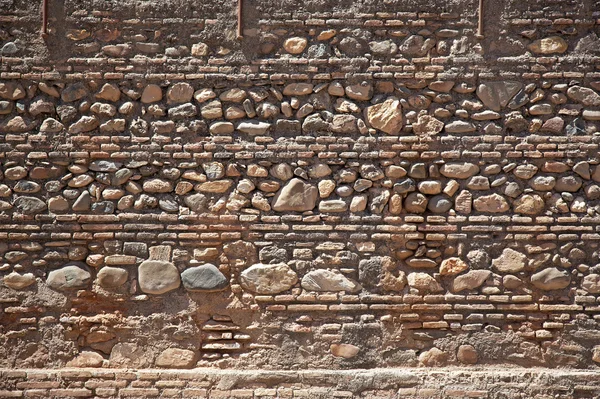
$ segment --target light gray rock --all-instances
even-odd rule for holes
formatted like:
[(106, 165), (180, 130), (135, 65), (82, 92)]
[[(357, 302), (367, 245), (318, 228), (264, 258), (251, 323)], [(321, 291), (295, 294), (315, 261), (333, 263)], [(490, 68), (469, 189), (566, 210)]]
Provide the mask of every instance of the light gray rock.
[(476, 93), (479, 98), (484, 104), (487, 107), (497, 112), (501, 111), (509, 102), (521, 89), (523, 87), (522, 83), (513, 81), (499, 81), (497, 82), (488, 82), (480, 84), (477, 89)]
[(91, 279), (91, 275), (86, 266), (80, 263), (71, 263), (59, 269), (50, 272), (46, 281), (49, 287), (55, 290), (63, 291), (87, 288)]
[(142, 262), (138, 268), (138, 281), (142, 292), (152, 294), (160, 295), (176, 289), (180, 286), (180, 275), (178, 270), (173, 263), (165, 261), (147, 260)]
[(272, 264), (263, 264), (259, 263), (251, 266), (243, 271), (240, 275), (240, 282), (243, 288), (254, 293), (264, 295), (270, 295), (277, 294), (290, 289), (299, 280), (297, 275), (286, 263)]
[(339, 272), (322, 269), (315, 270), (308, 273), (302, 278), (301, 285), (304, 289), (311, 291), (345, 291), (351, 293), (359, 292), (361, 289), (360, 285), (356, 282), (348, 278)]
[(97, 281), (100, 286), (106, 289), (113, 289), (122, 286), (126, 282), (128, 278), (128, 274), (127, 270), (120, 268), (115, 267), (105, 266), (98, 272), (97, 277)]
[(274, 210), (278, 212), (291, 211), (296, 211), (300, 212), (312, 210), (315, 207), (318, 195), (318, 188), (305, 182), (298, 178), (294, 178), (287, 183), (276, 195), (273, 200), (272, 206)]

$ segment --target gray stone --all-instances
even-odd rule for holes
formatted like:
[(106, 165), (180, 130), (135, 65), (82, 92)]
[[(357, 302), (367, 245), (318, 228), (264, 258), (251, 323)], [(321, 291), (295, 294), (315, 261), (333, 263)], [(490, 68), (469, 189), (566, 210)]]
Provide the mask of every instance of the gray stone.
[(51, 271), (48, 275), (46, 282), (50, 288), (62, 291), (87, 288), (91, 279), (91, 275), (84, 264), (78, 263), (71, 263), (59, 269)]
[(409, 213), (424, 213), (427, 208), (428, 202), (427, 197), (420, 193), (416, 193), (412, 192), (406, 197), (404, 201), (404, 206), (405, 210)]
[(445, 195), (436, 195), (429, 200), (427, 207), (431, 212), (436, 213), (444, 213), (450, 210), (453, 206), (453, 202), (451, 198)]
[(142, 262), (138, 268), (138, 281), (142, 292), (152, 294), (160, 295), (176, 289), (180, 286), (180, 275), (178, 270), (173, 263), (165, 261), (148, 260), (143, 262)]
[(254, 293), (264, 295), (271, 295), (280, 293), (288, 290), (298, 282), (298, 275), (285, 263), (278, 264), (255, 264), (243, 271), (240, 275), (240, 282), (243, 288)]
[(28, 215), (38, 214), (47, 209), (46, 203), (43, 201), (35, 197), (24, 196), (20, 196), (15, 200), (14, 205), (21, 213)]
[(294, 178), (287, 183), (276, 195), (273, 200), (272, 206), (274, 210), (278, 212), (291, 211), (296, 211), (300, 212), (312, 210), (315, 207), (318, 195), (318, 188), (305, 182), (298, 178)]
[(351, 293), (355, 293), (361, 290), (361, 288), (359, 284), (346, 277), (342, 274), (340, 272), (322, 269), (315, 270), (308, 273), (302, 278), (301, 285), (304, 289), (311, 291), (343, 291)]
[(476, 131), (476, 128), (472, 123), (464, 121), (454, 121), (445, 125), (445, 131), (448, 133), (470, 133)]
[(205, 292), (220, 291), (228, 287), (229, 283), (228, 279), (223, 274), (214, 264), (205, 264), (203, 265), (186, 269), (181, 275), (182, 282), (185, 289), (189, 291)]
[(562, 271), (554, 267), (552, 267), (543, 270), (531, 276), (531, 281), (534, 286), (544, 291), (557, 290), (563, 289), (569, 286), (571, 279), (569, 275), (566, 271)]
[(122, 163), (114, 161), (106, 160), (98, 160), (90, 163), (89, 169), (93, 171), (100, 172), (116, 172), (122, 165)]
[(489, 82), (480, 84), (477, 89), (476, 93), (479, 98), (484, 104), (487, 107), (497, 112), (501, 111), (505, 107), (506, 107), (512, 98), (520, 91), (523, 86), (521, 82), (507, 81), (503, 81), (501, 82)]
[(97, 275), (97, 281), (100, 286), (106, 289), (113, 289), (122, 286), (126, 282), (128, 278), (128, 274), (127, 270), (121, 268), (106, 266), (101, 268)]

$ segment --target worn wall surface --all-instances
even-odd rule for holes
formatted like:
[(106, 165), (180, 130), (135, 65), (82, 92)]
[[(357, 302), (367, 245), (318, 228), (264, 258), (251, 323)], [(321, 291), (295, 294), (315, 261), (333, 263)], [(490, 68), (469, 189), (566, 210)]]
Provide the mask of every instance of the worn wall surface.
[(485, 1), (483, 38), (477, 36), (477, 1), (444, 1), (247, 1), (243, 8), (243, 39), (236, 39), (236, 1), (49, 1), (49, 37), (40, 37), (40, 3), (21, 0), (0, 0), (0, 368), (102, 367), (107, 368), (182, 368), (205, 367), (293, 370), (476, 365), (494, 365), (593, 368), (599, 359), (600, 229), (600, 2), (589, 0)]

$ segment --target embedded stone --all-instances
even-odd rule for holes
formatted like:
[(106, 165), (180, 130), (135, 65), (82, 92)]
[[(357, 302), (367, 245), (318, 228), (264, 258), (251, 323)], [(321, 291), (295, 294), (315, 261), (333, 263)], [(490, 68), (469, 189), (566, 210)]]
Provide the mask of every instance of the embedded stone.
[(191, 100), (194, 93), (194, 89), (189, 83), (183, 82), (179, 82), (171, 86), (167, 91), (167, 99), (169, 103), (187, 103)]
[(308, 43), (307, 39), (300, 37), (292, 37), (285, 40), (283, 46), (286, 51), (291, 54), (297, 55), (302, 53), (305, 49)]
[(61, 132), (64, 129), (64, 125), (60, 122), (53, 118), (46, 118), (42, 123), (40, 127), (40, 132), (53, 133)]
[(150, 294), (160, 295), (176, 289), (180, 286), (180, 275), (178, 270), (173, 263), (167, 261), (151, 260), (146, 260), (139, 265), (138, 270), (138, 281), (142, 292)]
[(226, 180), (218, 180), (206, 182), (198, 184), (195, 188), (197, 191), (209, 193), (225, 193), (230, 189), (233, 184), (233, 180), (224, 179)]
[(600, 274), (593, 273), (588, 275), (584, 277), (581, 285), (583, 289), (592, 294), (599, 294), (600, 292)]
[(312, 210), (315, 207), (318, 195), (318, 188), (307, 183), (298, 178), (294, 178), (287, 183), (275, 196), (272, 203), (273, 210), (278, 212), (291, 211), (303, 212)]
[(538, 169), (538, 167), (532, 164), (525, 164), (517, 166), (513, 171), (513, 174), (518, 178), (526, 180), (531, 178), (537, 173)]
[(222, 101), (228, 102), (241, 103), (247, 96), (247, 92), (244, 90), (237, 88), (233, 88), (224, 92), (219, 95), (219, 99)]
[(87, 95), (88, 91), (84, 84), (80, 82), (68, 85), (61, 93), (61, 99), (65, 102), (73, 102), (81, 99)]
[(46, 203), (38, 198), (34, 197), (24, 196), (20, 196), (15, 200), (14, 205), (21, 213), (28, 215), (38, 214), (47, 209)]
[(499, 272), (504, 273), (517, 273), (521, 271), (525, 268), (527, 261), (527, 256), (524, 254), (510, 248), (505, 248), (500, 256), (492, 261), (492, 266), (496, 268)]
[(106, 289), (113, 289), (122, 286), (126, 282), (128, 278), (128, 274), (127, 270), (121, 268), (106, 266), (101, 268), (97, 275), (97, 279), (96, 280), (100, 286)]
[(550, 267), (552, 268), (547, 268), (531, 276), (531, 281), (534, 286), (540, 289), (545, 291), (558, 290), (563, 289), (569, 286), (571, 279), (570, 275), (566, 271), (562, 271), (554, 267)]
[(258, 121), (245, 121), (247, 122), (242, 122), (237, 125), (237, 128), (240, 132), (252, 135), (263, 135), (267, 133), (271, 126), (271, 124), (266, 122)]
[(114, 102), (119, 101), (121, 93), (119, 89), (115, 84), (105, 83), (95, 97), (98, 99)]
[(385, 101), (366, 108), (365, 113), (366, 119), (371, 126), (384, 132), (391, 135), (398, 135), (402, 129), (404, 124), (402, 111), (400, 101), (394, 98), (389, 98)]
[(122, 165), (122, 163), (114, 161), (106, 160), (97, 160), (90, 163), (89, 168), (90, 170), (98, 172), (116, 172)]
[(440, 173), (444, 176), (449, 178), (458, 179), (466, 179), (478, 173), (480, 169), (477, 165), (471, 163), (463, 162), (465, 163), (444, 164), (440, 169)]
[(453, 133), (457, 134), (464, 133), (470, 133), (476, 131), (476, 128), (472, 123), (464, 121), (454, 121), (445, 125), (445, 131), (448, 133)]
[(488, 82), (480, 84), (477, 89), (476, 93), (479, 98), (484, 104), (487, 107), (497, 112), (501, 111), (505, 107), (507, 106), (510, 101), (523, 87), (522, 83), (513, 81), (502, 81), (498, 82)]
[(509, 205), (505, 198), (498, 194), (490, 194), (492, 195), (482, 196), (477, 198), (473, 201), (473, 205), (476, 211), (490, 213), (500, 213), (505, 212), (509, 209)]
[(536, 194), (526, 194), (515, 200), (514, 205), (514, 209), (516, 213), (528, 215), (536, 215), (542, 212), (545, 207), (545, 203), (542, 197)]
[(528, 46), (529, 50), (535, 53), (540, 54), (546, 55), (551, 54), (561, 54), (567, 51), (568, 46), (566, 41), (562, 37), (558, 36), (552, 36), (536, 40)]
[(329, 200), (325, 201), (321, 201), (319, 204), (319, 211), (322, 212), (344, 212), (348, 209), (348, 205), (345, 201), (341, 200)]
[(590, 106), (595, 107), (600, 106), (600, 96), (597, 92), (592, 89), (586, 87), (578, 86), (571, 86), (567, 91), (567, 95), (570, 99), (583, 104), (585, 106)]
[(361, 290), (362, 287), (356, 282), (348, 278), (339, 272), (322, 269), (315, 270), (308, 273), (302, 278), (301, 285), (303, 288), (309, 291), (317, 291), (321, 292), (326, 291), (343, 291), (351, 293), (355, 293)]
[(181, 369), (190, 368), (194, 366), (196, 362), (196, 353), (193, 351), (184, 349), (176, 348), (170, 348), (160, 353), (155, 362), (156, 367), (166, 368)]
[(471, 345), (460, 345), (457, 351), (457, 358), (460, 363), (467, 364), (476, 364), (478, 360), (478, 354), (475, 348)]
[(20, 290), (29, 286), (35, 283), (35, 276), (31, 273), (20, 274), (14, 271), (7, 275), (3, 277), (3, 281), (6, 286), (12, 289), (16, 290)]
[(558, 192), (577, 192), (581, 187), (583, 183), (581, 178), (577, 176), (564, 176), (557, 179), (554, 189)]
[(91, 131), (99, 127), (100, 124), (98, 119), (94, 116), (82, 116), (78, 121), (70, 125), (68, 131), (72, 134), (83, 133)]
[(229, 286), (229, 281), (215, 265), (211, 264), (206, 264), (186, 269), (181, 275), (183, 285), (186, 290), (194, 292), (206, 292), (221, 291)]
[(145, 180), (143, 184), (143, 191), (151, 193), (167, 193), (173, 191), (173, 185), (171, 182), (161, 179), (154, 178), (156, 179)]
[(441, 275), (456, 275), (468, 269), (469, 267), (466, 262), (461, 259), (456, 257), (451, 257), (453, 258), (448, 258), (443, 260), (440, 266), (439, 271)]
[(146, 86), (142, 94), (140, 101), (145, 104), (157, 102), (161, 100), (163, 96), (161, 87), (155, 84), (151, 84)]
[(481, 286), (491, 275), (491, 271), (487, 270), (472, 270), (462, 275), (458, 276), (453, 280), (452, 285), (452, 292), (457, 293), (466, 290), (472, 290)]
[(429, 115), (419, 115), (417, 122), (412, 124), (413, 132), (417, 135), (423, 136), (430, 135), (436, 135), (440, 133), (444, 127), (444, 123), (436, 118)]
[(437, 195), (430, 198), (427, 205), (427, 209), (434, 213), (444, 213), (449, 211), (453, 207), (453, 202), (451, 198), (444, 194), (440, 194), (442, 195)]
[(90, 351), (83, 351), (73, 359), (67, 362), (66, 365), (67, 367), (82, 368), (97, 368), (103, 366), (104, 358), (98, 353)]
[(350, 98), (356, 100), (363, 101), (367, 101), (371, 99), (373, 95), (373, 85), (367, 82), (363, 82), (358, 84), (349, 85), (345, 87), (345, 94)]
[(243, 288), (254, 293), (264, 295), (271, 295), (280, 293), (288, 290), (298, 282), (298, 276), (286, 263), (270, 264), (263, 264), (259, 263), (251, 266), (243, 271), (240, 275), (240, 282)]
[(348, 359), (355, 357), (359, 352), (360, 348), (354, 345), (350, 344), (330, 344), (330, 350), (333, 356)]
[(420, 193), (413, 193), (408, 194), (404, 201), (404, 206), (405, 210), (409, 213), (418, 213), (416, 214), (424, 213), (426, 210), (428, 205), (428, 201), (427, 197)]
[(444, 291), (443, 287), (430, 275), (426, 273), (418, 272), (415, 272), (408, 274), (407, 279), (409, 286), (416, 289), (421, 293), (438, 293)]
[(71, 263), (59, 269), (51, 271), (48, 275), (46, 282), (50, 288), (61, 291), (64, 291), (78, 289), (84, 289), (88, 287), (91, 277), (90, 273), (85, 265), (77, 263)]
[(307, 83), (294, 83), (286, 85), (283, 91), (283, 95), (288, 96), (299, 96), (311, 94), (313, 91), (313, 84)]

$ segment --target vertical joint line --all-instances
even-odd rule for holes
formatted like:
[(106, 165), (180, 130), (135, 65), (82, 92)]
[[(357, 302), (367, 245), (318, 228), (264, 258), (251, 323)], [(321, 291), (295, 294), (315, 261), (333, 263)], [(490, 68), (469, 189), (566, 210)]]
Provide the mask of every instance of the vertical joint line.
[(478, 15), (478, 27), (476, 37), (480, 39), (484, 39), (483, 28), (483, 0), (479, 0)]
[(47, 38), (48, 34), (48, 0), (42, 0), (42, 11), (41, 9), (42, 14), (42, 18), (41, 35), (43, 39)]
[(237, 0), (237, 38), (242, 40), (243, 36), (242, 17), (242, 13), (243, 9), (242, 4), (243, 0)]

